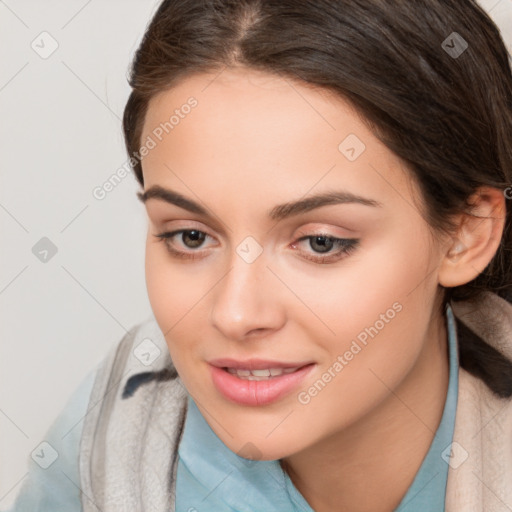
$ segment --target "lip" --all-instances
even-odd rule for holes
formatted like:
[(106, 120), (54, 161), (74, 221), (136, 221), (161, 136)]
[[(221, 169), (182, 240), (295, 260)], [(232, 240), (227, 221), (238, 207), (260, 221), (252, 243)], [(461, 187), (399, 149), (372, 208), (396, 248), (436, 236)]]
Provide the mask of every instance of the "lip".
[(229, 368), (240, 369), (255, 370), (275, 368), (297, 368), (305, 366), (312, 363), (314, 361), (296, 362), (281, 362), (281, 361), (253, 358), (245, 360), (237, 360), (230, 358), (222, 358), (209, 361), (210, 365), (220, 368)]
[(273, 377), (266, 380), (245, 380), (231, 374), (224, 367), (250, 369), (279, 368), (296, 367), (301, 364), (290, 365), (273, 361), (249, 360), (242, 363), (246, 365), (252, 361), (253, 367), (243, 366), (233, 366), (234, 360), (229, 364), (217, 366), (210, 363), (211, 376), (214, 386), (226, 399), (239, 405), (260, 406), (267, 405), (280, 399), (295, 390), (316, 365), (315, 363), (307, 363), (294, 372)]

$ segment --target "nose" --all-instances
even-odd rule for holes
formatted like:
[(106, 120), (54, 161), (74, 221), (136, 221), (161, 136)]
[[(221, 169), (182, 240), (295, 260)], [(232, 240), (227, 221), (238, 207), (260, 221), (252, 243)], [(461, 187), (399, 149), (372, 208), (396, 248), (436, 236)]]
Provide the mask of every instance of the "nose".
[(239, 340), (263, 336), (280, 329), (286, 321), (286, 316), (284, 302), (280, 300), (278, 283), (274, 275), (266, 266), (265, 258), (262, 253), (253, 263), (248, 263), (234, 253), (229, 271), (215, 288), (211, 313), (211, 324), (228, 339)]

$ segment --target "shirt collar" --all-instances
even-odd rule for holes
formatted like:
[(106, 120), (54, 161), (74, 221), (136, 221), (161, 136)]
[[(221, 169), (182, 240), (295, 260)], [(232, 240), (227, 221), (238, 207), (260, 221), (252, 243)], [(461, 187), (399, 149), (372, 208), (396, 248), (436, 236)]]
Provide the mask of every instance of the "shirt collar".
[(425, 512), (432, 511), (444, 511), (447, 479), (448, 475), (458, 396), (458, 371), (459, 365), (456, 324), (454, 315), (451, 306), (447, 303), (446, 312), (448, 335), (449, 365), (449, 379), (447, 395), (441, 420), (430, 447), (410, 487), (397, 508), (395, 512), (410, 512), (421, 510)]

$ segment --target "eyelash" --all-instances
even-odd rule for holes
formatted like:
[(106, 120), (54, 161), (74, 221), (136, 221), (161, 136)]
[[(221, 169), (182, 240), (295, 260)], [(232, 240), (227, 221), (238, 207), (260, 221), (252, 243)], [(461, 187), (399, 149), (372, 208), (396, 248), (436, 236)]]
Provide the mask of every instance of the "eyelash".
[[(360, 239), (349, 239), (337, 238), (324, 233), (316, 233), (309, 235), (303, 236), (291, 244), (295, 246), (299, 242), (306, 240), (311, 240), (318, 237), (327, 239), (341, 247), (335, 253), (331, 253), (327, 256), (314, 257), (308, 256), (302, 256), (306, 259), (321, 264), (334, 263), (349, 255), (358, 247)], [(187, 233), (195, 231), (208, 237), (209, 235), (202, 231), (194, 229), (183, 229), (170, 232), (164, 232), (154, 235), (158, 240), (164, 242), (169, 253), (176, 258), (193, 260), (201, 257), (201, 252), (195, 251), (189, 252), (177, 250), (170, 245), (169, 241), (179, 234)]]

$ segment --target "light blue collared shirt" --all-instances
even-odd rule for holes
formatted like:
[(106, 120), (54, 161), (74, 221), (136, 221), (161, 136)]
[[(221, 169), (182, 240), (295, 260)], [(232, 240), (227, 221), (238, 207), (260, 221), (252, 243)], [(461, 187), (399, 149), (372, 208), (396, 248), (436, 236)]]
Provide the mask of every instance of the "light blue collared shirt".
[[(278, 460), (270, 461), (249, 460), (236, 455), (221, 441), (210, 427), (189, 395), (187, 415), (182, 439), (180, 445), (176, 489), (176, 512), (314, 512), (281, 467)], [(395, 512), (444, 512), (449, 457), (454, 428), (458, 394), (458, 359), (456, 325), (451, 306), (446, 306), (449, 354), (449, 384), (442, 418), (430, 447), (412, 483)]]
[[(210, 428), (190, 397), (183, 436), (179, 448), (179, 458), (177, 480), (176, 512), (273, 512), (312, 512), (311, 508), (281, 468), (278, 461), (251, 461), (238, 456), (226, 447)], [(79, 465), (78, 455), (83, 423), (96, 373), (96, 366), (73, 392), (66, 405), (46, 433), (44, 440), (51, 444), (59, 456), (48, 468), (44, 469), (29, 457), (28, 472), (19, 484), (21, 488), (16, 500), (8, 512), (81, 512)], [(450, 373), (448, 391), (442, 418), (430, 448), (412, 484), (395, 512), (444, 512), (444, 504), (450, 447), (452, 441), (458, 393), (458, 361), (456, 332), (452, 310), (448, 305), (447, 310)], [(5, 510), (0, 499), (0, 510)]]

